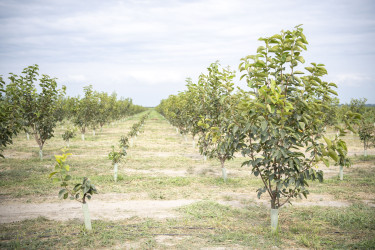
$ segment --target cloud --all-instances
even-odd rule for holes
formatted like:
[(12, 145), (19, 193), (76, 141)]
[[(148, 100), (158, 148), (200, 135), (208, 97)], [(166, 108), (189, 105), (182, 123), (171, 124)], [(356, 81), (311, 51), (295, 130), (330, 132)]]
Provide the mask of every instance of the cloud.
[[(93, 0), (73, 1), (23, 0), (19, 1), (0, 1), (0, 74), (11, 72), (19, 72), (25, 67), (34, 63), (39, 64), (41, 69), (58, 78), (76, 93), (81, 91), (77, 88), (91, 83), (98, 88), (105, 90), (107, 86), (122, 92), (125, 96), (129, 96), (125, 89), (130, 87), (141, 104), (154, 105), (170, 91), (184, 90), (185, 78), (189, 76), (195, 81), (200, 73), (205, 72), (207, 65), (219, 59), (223, 66), (229, 65), (235, 70), (241, 57), (254, 53), (261, 44), (257, 39), (262, 36), (269, 36), (278, 32), (282, 29), (290, 29), (299, 24), (304, 23), (305, 33), (310, 44), (305, 57), (306, 61), (317, 61), (325, 63), (329, 72), (343, 88), (352, 86), (354, 82), (367, 86), (368, 79), (360, 79), (352, 76), (375, 77), (372, 68), (372, 63), (375, 58), (375, 50), (372, 44), (375, 38), (375, 3), (366, 0), (352, 1), (312, 1), (297, 2), (292, 0), (280, 1), (211, 0), (193, 1), (176, 0), (154, 1), (145, 0), (139, 1)], [(152, 97), (142, 98), (142, 92), (146, 89), (154, 92)]]
[(337, 83), (341, 86), (356, 87), (363, 87), (369, 84), (370, 81), (371, 83), (371, 77), (365, 75), (351, 74), (341, 74), (333, 77), (333, 81)]

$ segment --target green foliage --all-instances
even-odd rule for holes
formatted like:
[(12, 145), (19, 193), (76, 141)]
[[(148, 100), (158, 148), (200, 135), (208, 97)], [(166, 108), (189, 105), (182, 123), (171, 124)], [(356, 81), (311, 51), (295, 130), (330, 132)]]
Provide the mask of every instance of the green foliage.
[(115, 147), (113, 145), (112, 147), (112, 151), (108, 154), (108, 158), (112, 161), (112, 164), (115, 164), (120, 162), (122, 158), (122, 157), (126, 156), (126, 152), (125, 150), (125, 154), (123, 150), (122, 150), (119, 152), (115, 151)]
[(18, 134), (22, 127), (23, 123), (22, 116), (20, 107), (13, 102), (9, 97), (6, 92), (5, 83), (1, 75), (0, 76), (0, 121), (1, 119), (0, 128), (0, 157), (5, 157), (1, 153), (6, 146), (12, 143), (13, 136)]
[(371, 147), (375, 146), (375, 108), (365, 107), (366, 98), (362, 98), (364, 99), (352, 99), (350, 105), (350, 109), (362, 115), (357, 127), (358, 134), (363, 144), (364, 149), (364, 153), (365, 157), (367, 155), (366, 150)]
[(242, 132), (246, 137), (246, 145), (242, 150), (243, 155), (251, 158), (242, 164), (250, 167), (255, 176), (260, 176), (264, 184), (263, 188), (258, 189), (258, 198), (262, 193), (267, 192), (271, 199), (271, 208), (279, 208), (291, 199), (302, 195), (306, 197), (308, 193), (308, 180), (323, 180), (323, 172), (315, 169), (318, 162), (322, 160), (329, 161), (323, 154), (324, 145), (319, 141), (322, 137), (324, 127), (325, 111), (336, 93), (332, 88), (337, 85), (325, 82), (321, 78), (328, 73), (322, 64), (311, 63), (310, 67), (305, 67), (305, 72), (300, 69), (299, 65), (305, 62), (301, 52), (307, 49), (307, 41), (302, 28), (298, 25), (293, 31), (287, 30), (273, 36), (258, 39), (266, 44), (258, 48), (256, 55), (252, 55), (242, 58), (239, 67), (240, 71), (245, 73), (240, 77), (246, 79), (250, 91), (244, 92), (240, 106), (241, 112), (241, 124)]
[(119, 145), (121, 149), (122, 147), (124, 156), (128, 155), (127, 154), (126, 150), (129, 148), (129, 138), (124, 136), (123, 136), (120, 138)]
[[(58, 105), (58, 101), (65, 93), (65, 86), (59, 90), (55, 78), (51, 78), (47, 75), (42, 75), (42, 77), (38, 79), (39, 73), (39, 67), (35, 64), (24, 69), (21, 76), (16, 75), (11, 73), (9, 78), (11, 82), (6, 87), (6, 97), (8, 101), (19, 108), (19, 114), (21, 114), (22, 125), (26, 130), (31, 129), (31, 133), (34, 135), (35, 139), (39, 146), (40, 150), (42, 150), (46, 140), (50, 139), (53, 135), (57, 120), (54, 115)], [(38, 80), (41, 89), (41, 93), (38, 93), (35, 84)]]
[(84, 177), (82, 183), (78, 183), (72, 186), (69, 184), (73, 176), (69, 175), (70, 167), (66, 162), (67, 157), (71, 155), (70, 153), (65, 153), (64, 149), (62, 155), (55, 155), (55, 159), (56, 161), (54, 171), (48, 176), (55, 182), (60, 182), (61, 189), (58, 194), (59, 198), (67, 199), (69, 196), (71, 200), (76, 200), (83, 203), (86, 203), (86, 198), (90, 200), (92, 195), (97, 193), (96, 188), (87, 177)]
[[(204, 117), (202, 114), (200, 121), (196, 124), (201, 127), (199, 141), (199, 147), (201, 154), (206, 155), (211, 158), (215, 158), (219, 159), (223, 169), (225, 161), (232, 159), (234, 157), (234, 153), (239, 150), (242, 144), (243, 135), (237, 124), (235, 123), (237, 112), (237, 107), (239, 99), (232, 95), (235, 75), (229, 68), (220, 70), (218, 63), (212, 63), (208, 69), (208, 75), (201, 74), (199, 78), (198, 86), (203, 92), (202, 98), (206, 101), (201, 103), (197, 109), (204, 110)], [(223, 178), (226, 178), (223, 172)]]
[(71, 128), (68, 128), (62, 135), (63, 140), (67, 142), (71, 139), (75, 137), (75, 129)]

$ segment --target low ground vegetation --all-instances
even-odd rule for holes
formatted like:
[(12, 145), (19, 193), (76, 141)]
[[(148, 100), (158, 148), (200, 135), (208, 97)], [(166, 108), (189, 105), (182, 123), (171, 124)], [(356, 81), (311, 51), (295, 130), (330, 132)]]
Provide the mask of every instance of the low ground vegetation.
[[(375, 148), (368, 148), (367, 157), (363, 157), (363, 146), (357, 134), (348, 134), (344, 137), (348, 145), (348, 154), (354, 165), (347, 169), (343, 181), (339, 181), (337, 166), (319, 166), (324, 173), (324, 182), (309, 182), (310, 194), (307, 199), (296, 200), (293, 204), (282, 208), (279, 233), (275, 236), (270, 232), (269, 205), (268, 197), (257, 198), (257, 191), (262, 180), (251, 175), (249, 167), (240, 165), (246, 159), (240, 155), (226, 163), (228, 174), (227, 183), (222, 179), (219, 160), (211, 159), (204, 161), (198, 150), (192, 147), (192, 136), (188, 134), (186, 142), (160, 114), (152, 110), (134, 146), (127, 149), (127, 156), (120, 164), (117, 182), (113, 182), (113, 167), (107, 156), (112, 145), (117, 145), (121, 136), (128, 134), (132, 127), (146, 112), (103, 126), (102, 132), (95, 135), (87, 134), (85, 142), (77, 137), (72, 138), (69, 150), (71, 154), (67, 162), (71, 167), (72, 183), (80, 182), (84, 176), (89, 176), (99, 192), (90, 203), (93, 231), (87, 232), (83, 227), (81, 206), (57, 199), (59, 187), (47, 177), (54, 169), (55, 157), (64, 145), (62, 134), (67, 130), (57, 126), (55, 136), (46, 142), (43, 162), (37, 158), (39, 148), (21, 132), (3, 152), (5, 158), (0, 161), (0, 248), (92, 248), (96, 247), (117, 248), (158, 249), (171, 248), (194, 249), (208, 247), (225, 247), (233, 249), (266, 248), (358, 248), (367, 249), (375, 247), (375, 168)], [(329, 126), (325, 135), (329, 138), (334, 138), (336, 131)], [(70, 213), (64, 206), (71, 207)]]

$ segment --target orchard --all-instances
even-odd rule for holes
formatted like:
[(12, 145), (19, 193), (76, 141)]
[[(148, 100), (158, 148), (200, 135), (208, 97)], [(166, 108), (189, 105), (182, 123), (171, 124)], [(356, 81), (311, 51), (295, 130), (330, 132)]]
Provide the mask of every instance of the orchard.
[[(260, 39), (258, 47), (249, 55), (243, 55), (236, 65), (222, 66), (219, 61), (211, 62), (197, 79), (187, 78), (184, 91), (171, 95), (154, 108), (147, 108), (134, 104), (131, 98), (118, 97), (116, 93), (98, 92), (91, 84), (84, 87), (82, 96), (66, 96), (67, 89), (56, 78), (40, 73), (38, 64), (27, 67), (18, 75), (0, 76), (1, 125), (0, 200), (0, 248), (82, 248), (189, 249), (212, 248), (245, 249), (297, 248), (342, 249), (353, 248), (370, 249), (375, 247), (375, 185), (374, 181), (375, 145), (375, 116), (374, 107), (367, 105), (365, 99), (354, 99), (348, 104), (341, 104), (337, 94), (338, 84), (326, 80), (330, 69), (321, 62), (306, 62), (304, 56), (310, 46), (301, 25)], [(239, 82), (246, 83), (243, 88), (236, 87)], [(36, 141), (27, 139), (29, 133)]]

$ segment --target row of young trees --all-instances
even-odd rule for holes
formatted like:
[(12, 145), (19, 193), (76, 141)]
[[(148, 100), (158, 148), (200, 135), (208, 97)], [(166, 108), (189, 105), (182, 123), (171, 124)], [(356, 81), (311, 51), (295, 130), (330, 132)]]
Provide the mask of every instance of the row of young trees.
[(0, 116), (1, 120), (0, 129), (0, 156), (3, 157), (1, 153), (6, 146), (12, 143), (13, 136), (24, 130), (27, 134), (31, 133), (35, 139), (39, 147), (40, 160), (43, 158), (43, 148), (46, 141), (54, 136), (54, 130), (58, 122), (69, 120), (81, 130), (83, 140), (86, 129), (90, 127), (95, 131), (96, 128), (101, 127), (105, 124), (145, 110), (145, 108), (133, 104), (131, 99), (123, 99), (117, 100), (116, 94), (109, 95), (106, 93), (93, 91), (92, 86), (84, 87), (84, 97), (65, 97), (65, 86), (59, 89), (55, 79), (43, 74), (39, 77), (39, 67), (35, 64), (24, 69), (20, 75), (10, 73), (8, 78), (10, 83), (5, 84), (5, 80), (0, 74)]
[(138, 122), (133, 124), (131, 128), (131, 129), (126, 136), (121, 136), (121, 137), (119, 141), (119, 151), (115, 151), (115, 146), (112, 146), (112, 150), (107, 157), (111, 160), (114, 167), (114, 179), (115, 183), (117, 181), (118, 169), (118, 165), (121, 161), (127, 154), (127, 150), (128, 148), (133, 146), (133, 140), (143, 131), (142, 129), (146, 119), (150, 116), (148, 112), (147, 114), (143, 115)]
[(305, 62), (302, 54), (308, 43), (301, 27), (297, 26), (294, 30), (288, 30), (272, 36), (258, 39), (265, 45), (258, 47), (256, 54), (243, 57), (239, 66), (241, 78), (246, 80), (249, 89), (234, 91), (235, 72), (229, 68), (222, 68), (217, 61), (208, 67), (208, 73), (200, 75), (197, 84), (187, 79), (187, 91), (171, 96), (160, 103), (156, 109), (183, 133), (191, 133), (199, 136), (199, 148), (201, 153), (211, 158), (217, 158), (221, 163), (224, 181), (226, 178), (225, 161), (232, 159), (238, 151), (248, 159), (241, 164), (250, 167), (254, 175), (261, 178), (264, 185), (258, 189), (258, 197), (264, 193), (269, 194), (271, 205), (271, 224), (275, 231), (277, 227), (278, 209), (295, 197), (308, 196), (308, 180), (323, 180), (323, 172), (315, 168), (321, 161), (329, 166), (329, 159), (333, 159), (337, 164), (349, 165), (346, 144), (341, 138), (349, 129), (353, 131), (352, 121), (358, 119), (359, 115), (348, 111), (343, 118), (345, 127), (338, 127), (340, 133), (332, 140), (324, 136), (331, 104), (337, 94), (334, 90), (337, 86), (333, 83), (324, 82), (323, 77), (328, 73), (324, 65), (313, 63), (306, 67), (301, 67)]
[(88, 128), (92, 129), (94, 136), (98, 128), (102, 129), (103, 126), (112, 122), (144, 111), (146, 109), (141, 106), (133, 104), (131, 98), (117, 100), (117, 96), (114, 92), (111, 96), (104, 92), (100, 92), (94, 91), (91, 85), (84, 88), (84, 97), (70, 97), (60, 100), (59, 112), (63, 114), (61, 121), (67, 120), (72, 122), (80, 130), (82, 139), (85, 140), (85, 134)]

